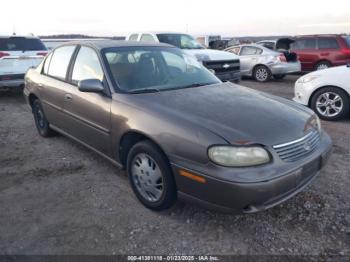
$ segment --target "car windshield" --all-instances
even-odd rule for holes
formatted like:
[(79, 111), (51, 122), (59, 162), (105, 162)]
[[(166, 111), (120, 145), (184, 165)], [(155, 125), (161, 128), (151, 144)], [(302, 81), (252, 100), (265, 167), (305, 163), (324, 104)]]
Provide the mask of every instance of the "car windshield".
[(108, 48), (103, 51), (105, 61), (108, 65), (110, 74), (113, 78), (116, 85), (122, 92), (130, 93), (147, 92), (153, 92), (202, 86), (219, 83), (222, 82), (217, 78), (193, 57), (182, 52), (180, 49), (168, 47), (123, 47), (121, 48)]
[(204, 47), (195, 40), (192, 36), (185, 34), (157, 34), (157, 36), (160, 42), (170, 44), (179, 48), (184, 49), (204, 49)]
[(3, 51), (33, 51), (48, 50), (40, 40), (35, 38), (15, 37), (10, 37), (8, 38), (0, 38), (0, 50)]
[(345, 36), (343, 37), (348, 47), (350, 48), (350, 36)]

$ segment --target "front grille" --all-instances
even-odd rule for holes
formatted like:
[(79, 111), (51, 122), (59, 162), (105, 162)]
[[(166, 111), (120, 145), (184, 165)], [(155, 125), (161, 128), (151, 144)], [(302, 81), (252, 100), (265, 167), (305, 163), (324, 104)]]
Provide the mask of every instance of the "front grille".
[(320, 142), (320, 135), (318, 131), (313, 129), (310, 132), (303, 137), (299, 139), (289, 142), (273, 146), (273, 147), (281, 159), (287, 162), (291, 162), (296, 161), (302, 158), (307, 156), (313, 152), (316, 149)]
[(215, 73), (220, 73), (235, 72), (240, 70), (240, 61), (238, 60), (225, 60), (221, 61), (203, 61), (203, 64), (206, 68), (211, 69), (215, 71)]

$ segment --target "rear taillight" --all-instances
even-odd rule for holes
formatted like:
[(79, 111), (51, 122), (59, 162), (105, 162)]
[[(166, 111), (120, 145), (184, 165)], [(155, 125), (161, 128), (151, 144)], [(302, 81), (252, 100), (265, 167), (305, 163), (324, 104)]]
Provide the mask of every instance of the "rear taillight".
[(47, 54), (47, 52), (39, 52), (35, 55), (44, 56), (48, 55)]
[(286, 58), (284, 54), (280, 54), (277, 58), (280, 62), (287, 62)]
[(7, 56), (10, 56), (10, 54), (5, 52), (1, 52), (0, 50), (0, 58)]

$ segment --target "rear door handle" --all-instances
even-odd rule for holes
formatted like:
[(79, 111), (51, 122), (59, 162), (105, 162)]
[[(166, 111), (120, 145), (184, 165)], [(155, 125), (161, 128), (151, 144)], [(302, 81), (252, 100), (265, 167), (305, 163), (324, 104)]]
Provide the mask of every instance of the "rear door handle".
[(71, 101), (73, 98), (71, 94), (65, 94), (64, 96), (64, 100), (67, 101)]

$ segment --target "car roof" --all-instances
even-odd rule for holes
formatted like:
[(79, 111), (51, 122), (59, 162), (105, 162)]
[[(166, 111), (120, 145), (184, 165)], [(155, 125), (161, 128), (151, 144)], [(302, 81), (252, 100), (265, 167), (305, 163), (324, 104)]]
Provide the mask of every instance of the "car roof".
[(136, 41), (116, 40), (89, 40), (85, 41), (76, 41), (66, 42), (60, 46), (67, 45), (81, 45), (94, 47), (95, 49), (100, 50), (107, 48), (120, 47), (170, 47), (174, 48), (174, 46), (167, 44), (163, 43), (149, 42)]

